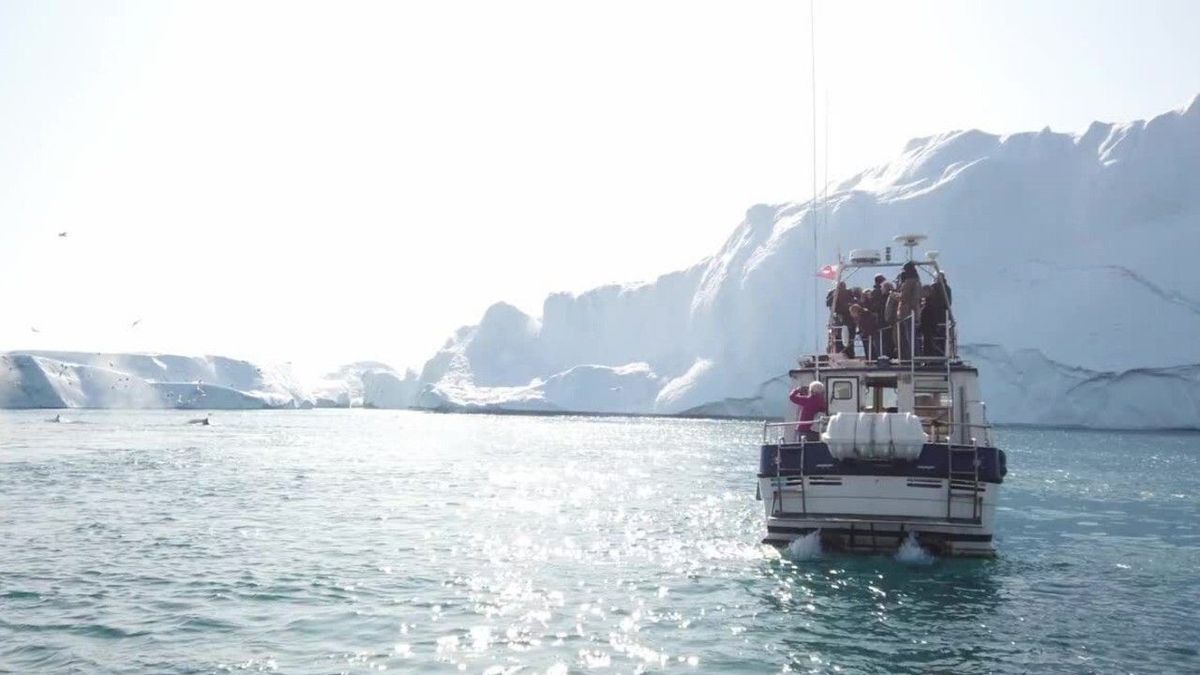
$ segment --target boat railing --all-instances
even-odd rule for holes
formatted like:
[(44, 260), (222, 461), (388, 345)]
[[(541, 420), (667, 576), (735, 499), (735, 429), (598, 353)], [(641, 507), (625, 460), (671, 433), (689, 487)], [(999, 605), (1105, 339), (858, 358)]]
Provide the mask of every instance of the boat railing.
[[(933, 337), (933, 333), (925, 335), (917, 330), (921, 319), (914, 310), (907, 318), (887, 326), (881, 326), (873, 341), (876, 353), (883, 348), (885, 332), (893, 331), (892, 347), (897, 358), (889, 358), (889, 364), (909, 366), (928, 364), (941, 364), (959, 360), (956, 321), (952, 312), (947, 310), (944, 319), (936, 324), (939, 334), (932, 345), (922, 345), (923, 350), (935, 352), (940, 345), (942, 354), (915, 354), (919, 337)], [(849, 326), (831, 315), (826, 327), (827, 337), (825, 358), (832, 360), (838, 357), (851, 360), (860, 360), (870, 364), (879, 360), (866, 358), (868, 351), (867, 341), (861, 333), (856, 333), (856, 339), (862, 339), (859, 345), (849, 339)], [(864, 357), (844, 357), (846, 348), (855, 353), (861, 346)], [(903, 358), (905, 342), (908, 346), (909, 358)], [(823, 355), (809, 355), (807, 359), (817, 359)], [(836, 345), (843, 345), (843, 349), (839, 351)], [(901, 331), (905, 331), (908, 335), (901, 335)]]
[(788, 437), (794, 434), (796, 428), (797, 422), (766, 422), (763, 427), (762, 444), (765, 445), (786, 443)]
[(818, 365), (822, 370), (841, 367), (874, 368), (885, 368), (894, 370), (925, 369), (936, 367), (940, 369), (947, 365), (958, 365), (964, 362), (957, 356), (918, 356), (911, 359), (878, 359), (870, 360), (858, 357), (852, 358), (844, 357), (832, 359), (826, 354), (806, 355), (798, 359), (798, 364), (803, 368), (812, 368)]
[(939, 418), (921, 417), (922, 426), (928, 428), (931, 443), (947, 443), (956, 438), (955, 444), (962, 445), (981, 443), (988, 446), (992, 444), (991, 437), (993, 425), (986, 423), (961, 423), (947, 422)]
[[(790, 421), (788, 422), (765, 422), (763, 429), (763, 445), (797, 443), (801, 442), (798, 430), (798, 424), (809, 424), (809, 422)], [(811, 429), (819, 433), (823, 431), (828, 417), (824, 415), (819, 415), (816, 419), (811, 422)]]
[[(985, 423), (960, 423), (948, 422), (932, 417), (920, 417), (922, 426), (933, 432), (929, 434), (928, 443), (946, 443), (947, 439), (955, 437), (956, 433), (966, 432), (962, 437), (990, 445), (993, 425)], [(762, 445), (800, 443), (797, 428), (799, 421), (767, 422), (763, 425)], [(812, 423), (813, 431), (822, 431), (829, 418), (825, 416), (818, 416)]]

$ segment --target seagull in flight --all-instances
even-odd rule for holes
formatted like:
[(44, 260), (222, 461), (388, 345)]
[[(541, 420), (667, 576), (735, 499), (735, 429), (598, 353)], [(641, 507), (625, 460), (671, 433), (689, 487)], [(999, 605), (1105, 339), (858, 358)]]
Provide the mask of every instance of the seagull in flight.
[(131, 323), (131, 328), (137, 327), (141, 320), (140, 318)]
[(57, 236), (60, 238), (65, 238), (69, 235), (67, 231), (61, 231), (63, 232), (59, 232)]
[(31, 327), (31, 331), (35, 333), (40, 333), (40, 331), (35, 327)]

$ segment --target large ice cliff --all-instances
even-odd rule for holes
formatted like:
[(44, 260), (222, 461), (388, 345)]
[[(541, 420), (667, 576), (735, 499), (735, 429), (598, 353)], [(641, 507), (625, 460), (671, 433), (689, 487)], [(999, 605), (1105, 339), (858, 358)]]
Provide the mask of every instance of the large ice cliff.
[[(441, 410), (521, 410), (782, 415), (784, 406), (782, 373), (815, 344), (811, 285), (813, 227), (818, 227), (819, 262), (835, 262), (839, 251), (882, 246), (899, 232), (924, 232), (948, 272), (965, 355), (977, 365), (993, 422), (1130, 428), (1200, 427), (1200, 280), (1191, 260), (1200, 250), (1200, 96), (1188, 106), (1147, 120), (1118, 124), (1096, 122), (1079, 134), (1044, 131), (1000, 136), (978, 131), (957, 131), (911, 141), (894, 161), (830, 186), (827, 217), (803, 203), (752, 206), (719, 252), (691, 267), (643, 284), (601, 287), (578, 295), (549, 295), (538, 318), (501, 303), (489, 308), (478, 325), (461, 328), (424, 367), (414, 405)], [(663, 225), (686, 230), (686, 222)]]

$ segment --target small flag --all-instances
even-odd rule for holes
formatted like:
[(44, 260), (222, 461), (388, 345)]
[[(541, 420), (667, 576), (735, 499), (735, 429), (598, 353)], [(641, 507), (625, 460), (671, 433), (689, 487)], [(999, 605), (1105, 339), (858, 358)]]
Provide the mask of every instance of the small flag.
[(828, 264), (823, 266), (822, 266), (816, 274), (816, 276), (832, 281), (837, 279), (838, 271), (838, 265), (832, 265)]

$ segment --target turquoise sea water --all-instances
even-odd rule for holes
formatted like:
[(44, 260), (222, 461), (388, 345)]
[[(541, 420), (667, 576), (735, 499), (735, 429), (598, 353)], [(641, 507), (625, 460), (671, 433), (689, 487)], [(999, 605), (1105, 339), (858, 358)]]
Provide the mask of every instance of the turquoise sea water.
[(285, 672), (660, 672), (1197, 672), (1200, 666), (1200, 435), (1002, 429), (1010, 473), (1001, 496), (996, 559), (902, 562), (887, 556), (788, 560), (761, 548), (762, 508), (754, 499), (759, 425), (742, 422), (649, 419), (468, 416), (372, 411), (221, 412), (209, 427), (186, 425), (187, 412), (65, 412), (63, 424), (48, 423), (48, 412), (0, 412), (0, 671), (107, 673)]

